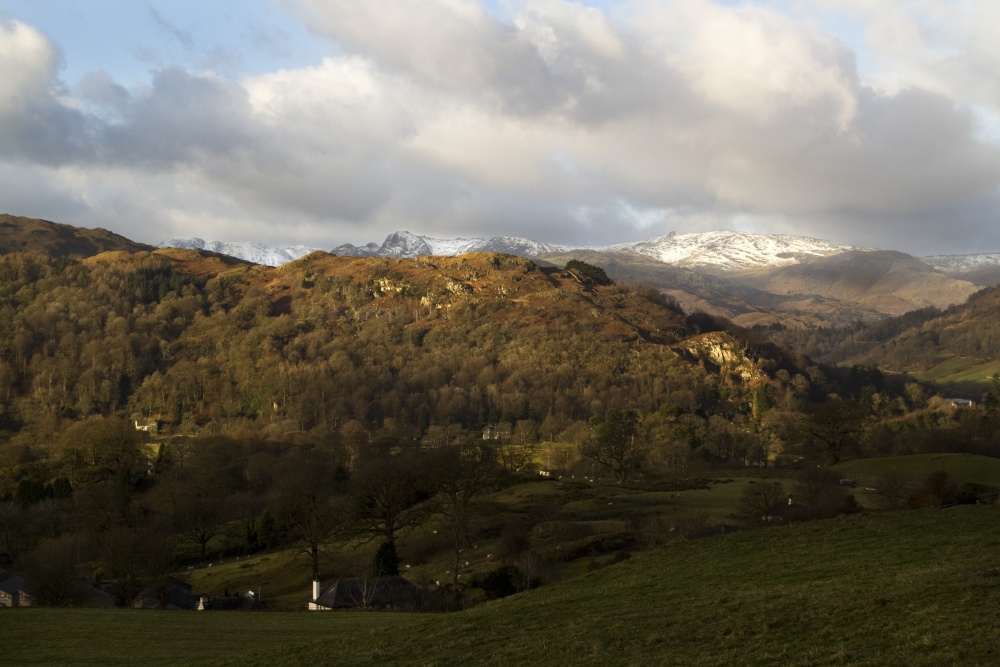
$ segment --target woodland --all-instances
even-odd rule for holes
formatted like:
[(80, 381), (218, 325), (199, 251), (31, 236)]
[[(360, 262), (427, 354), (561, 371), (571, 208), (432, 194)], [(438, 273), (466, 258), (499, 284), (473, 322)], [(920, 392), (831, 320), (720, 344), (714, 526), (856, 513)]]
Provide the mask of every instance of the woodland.
[[(895, 356), (940, 349), (943, 337), (987, 355), (994, 336), (923, 327), (906, 342), (884, 347), (891, 336), (944, 314), (931, 308), (880, 323), (830, 330), (748, 330), (703, 312), (687, 313), (657, 289), (612, 282), (599, 267), (580, 261), (549, 269), (522, 258), (490, 253), (402, 260), (336, 257), (319, 252), (274, 270), (199, 251), (115, 250), (86, 257), (26, 249), (0, 255), (0, 560), (38, 581), (37, 599), (43, 604), (72, 605), (81, 594), (72, 582), (101, 583), (124, 605), (146, 588), (162, 591), (168, 575), (208, 557), (296, 549), (317, 579), (329, 544), (371, 545), (370, 567), (379, 575), (399, 572), (398, 536), (433, 517), (449, 527), (439, 535), (439, 549), (455, 556), (477, 538), (476, 509), (489, 493), (540, 474), (611, 477), (617, 484), (654, 487), (707, 471), (801, 470), (850, 458), (957, 451), (1000, 457), (1000, 380), (970, 407), (960, 410), (934, 387), (891, 371)], [(855, 510), (840, 496), (816, 515)], [(849, 365), (818, 365), (798, 349)], [(987, 289), (969, 303), (995, 298)]]

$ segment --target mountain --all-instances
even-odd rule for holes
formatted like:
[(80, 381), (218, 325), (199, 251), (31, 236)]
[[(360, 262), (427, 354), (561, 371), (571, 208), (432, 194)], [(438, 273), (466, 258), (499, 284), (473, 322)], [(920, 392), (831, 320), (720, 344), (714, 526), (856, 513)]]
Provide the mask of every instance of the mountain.
[(566, 252), (545, 254), (539, 258), (562, 266), (571, 259), (579, 259), (602, 267), (612, 279), (627, 283), (648, 285), (675, 299), (686, 312), (700, 311), (729, 319), (744, 327), (779, 325), (797, 327), (836, 326), (848, 324), (860, 320), (880, 319), (884, 315), (872, 308), (848, 301), (818, 295), (774, 293), (750, 286), (737, 279), (666, 264), (649, 256), (625, 251), (574, 250)]
[(769, 266), (782, 266), (794, 264), (812, 258), (836, 255), (855, 248), (808, 237), (723, 231), (679, 234), (673, 233), (639, 242), (610, 246), (606, 249), (629, 251), (648, 256), (672, 265), (695, 269), (722, 272)]
[(162, 248), (197, 249), (227, 255), (257, 264), (268, 266), (279, 266), (288, 262), (293, 261), (319, 249), (300, 245), (283, 248), (278, 248), (255, 242), (238, 242), (208, 241), (195, 237), (175, 237), (162, 241), (158, 246)]
[(942, 271), (961, 273), (1000, 266), (1000, 253), (980, 253), (978, 254), (943, 255), (921, 257), (920, 259), (931, 266)]
[[(815, 327), (840, 325), (859, 320), (871, 320), (927, 306), (943, 307), (963, 301), (979, 285), (988, 284), (991, 272), (1000, 280), (1000, 265), (989, 264), (1000, 255), (925, 258), (924, 262), (900, 253), (853, 248), (806, 237), (735, 232), (673, 233), (639, 242), (594, 248), (571, 248), (514, 237), (440, 239), (400, 231), (389, 235), (380, 246), (373, 243), (361, 247), (345, 244), (332, 250), (336, 256), (399, 258), (454, 256), (470, 252), (499, 252), (563, 264), (575, 257), (603, 267), (613, 279), (653, 286), (676, 300), (687, 312), (700, 311), (728, 318), (743, 326)], [(31, 249), (88, 256), (104, 250), (134, 250), (150, 248), (103, 230), (81, 230), (64, 225), (6, 216), (1, 250)], [(258, 243), (209, 241), (199, 238), (174, 238), (163, 241), (159, 246), (214, 252), (264, 266), (282, 266), (317, 250), (306, 246), (278, 248)], [(933, 269), (926, 261), (932, 261), (946, 271)]]
[[(0, 363), (5, 390), (0, 408), (0, 428), (16, 431), (45, 416), (78, 419), (98, 414), (157, 417), (186, 432), (248, 428), (322, 432), (354, 420), (374, 429), (391, 422), (420, 438), (431, 425), (481, 428), (483, 424), (531, 419), (539, 425), (550, 415), (581, 423), (612, 406), (654, 412), (667, 401), (695, 411), (734, 413), (761, 381), (791, 387), (792, 379), (818, 377), (808, 361), (718, 322), (689, 317), (653, 289), (599, 284), (582, 275), (498, 252), (409, 259), (336, 257), (320, 251), (273, 269), (199, 251), (168, 248), (134, 253), (108, 252), (64, 266), (44, 257), (6, 255), (0, 261)], [(785, 369), (784, 380), (769, 380), (778, 369)], [(6, 270), (28, 264), (30, 270)]]
[(928, 308), (876, 323), (858, 324), (839, 334), (824, 356), (824, 360), (835, 363), (873, 365), (893, 371), (906, 372), (944, 384), (954, 384), (974, 394), (989, 384), (992, 375), (1000, 370), (1000, 288), (994, 287), (977, 291), (965, 303), (943, 310)]
[(969, 282), (952, 278), (909, 255), (893, 251), (859, 251), (853, 250), (831, 256), (807, 259), (793, 265), (740, 272), (738, 276), (739, 283), (777, 294), (809, 294), (854, 303), (884, 314), (895, 315), (930, 306), (941, 308), (962, 302), (977, 290), (977, 286)]
[(950, 276), (971, 282), (982, 287), (986, 287), (1000, 284), (1000, 253), (982, 253), (978, 254), (948, 255), (921, 257), (922, 261)]
[(0, 214), (0, 255), (16, 252), (35, 252), (55, 256), (69, 256), (88, 257), (103, 252), (117, 250), (135, 251), (152, 249), (152, 246), (134, 242), (126, 238), (101, 228), (93, 229), (80, 228), (39, 219)]
[[(715, 232), (679, 234), (673, 233), (639, 242), (597, 247), (582, 247), (577, 250), (637, 253), (671, 265), (702, 270), (729, 271), (755, 267), (793, 264), (806, 258), (828, 256), (855, 248), (811, 238), (787, 235), (774, 235), (719, 231)], [(574, 246), (547, 244), (519, 237), (498, 237), (463, 239), (436, 239), (401, 231), (389, 235), (380, 247), (372, 242), (362, 247), (346, 244), (333, 249), (334, 254), (352, 256), (416, 257), (427, 255), (456, 255), (471, 252), (500, 252), (528, 257), (536, 257), (548, 253), (562, 253), (574, 250)]]
[(345, 244), (332, 249), (334, 255), (363, 257), (378, 256), (394, 258), (412, 258), (422, 256), (454, 256), (471, 252), (497, 252), (527, 257), (534, 257), (543, 253), (556, 251), (562, 247), (543, 243), (520, 237), (510, 237), (506, 236), (465, 239), (440, 239), (416, 235), (406, 231), (398, 231), (388, 236), (381, 246), (371, 243), (361, 247)]

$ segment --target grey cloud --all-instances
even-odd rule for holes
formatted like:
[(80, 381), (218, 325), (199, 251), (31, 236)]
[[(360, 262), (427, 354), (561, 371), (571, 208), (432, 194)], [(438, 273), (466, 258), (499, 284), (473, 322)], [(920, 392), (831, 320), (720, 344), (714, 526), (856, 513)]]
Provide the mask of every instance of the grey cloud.
[[(816, 31), (756, 10), (691, 18), (737, 38), (749, 31), (765, 51), (721, 62), (711, 39), (689, 43), (651, 22), (642, 30), (555, 0), (530, 5), (515, 25), (505, 25), (472, 2), (398, 0), (382, 3), (301, 1), (300, 10), (345, 51), (312, 68), (232, 81), (171, 67), (156, 72), (148, 88), (127, 90), (103, 74), (88, 75), (74, 91), (84, 110), (65, 103), (51, 67), (44, 82), (27, 89), (24, 105), (0, 107), (0, 159), (107, 172), (90, 178), (97, 185), (130, 173), (131, 202), (115, 213), (124, 220), (148, 207), (171, 210), (154, 217), (174, 235), (201, 216), (261, 235), (273, 219), (328, 232), (316, 245), (375, 240), (401, 227), (429, 235), (521, 235), (558, 243), (609, 243), (659, 234), (683, 224), (699, 226), (749, 213), (771, 229), (908, 250), (935, 244), (961, 246), (971, 239), (995, 240), (1000, 148), (979, 140), (974, 115), (951, 98), (914, 87), (889, 95), (862, 84), (851, 53)], [(674, 212), (661, 223), (651, 222), (660, 210)]]
[(149, 7), (149, 14), (154, 24), (158, 29), (174, 38), (178, 42), (186, 47), (191, 48), (194, 46), (194, 40), (190, 32), (180, 28), (168, 20), (154, 7)]
[(0, 114), (0, 159), (22, 160), (47, 165), (56, 165), (68, 162), (89, 161), (94, 155), (92, 140), (93, 124), (85, 114), (63, 106), (51, 98), (35, 100), (15, 115)]
[(131, 95), (125, 87), (113, 81), (110, 76), (103, 72), (92, 72), (84, 76), (74, 90), (75, 96), (82, 101), (91, 105), (95, 108), (95, 115), (110, 114), (117, 117), (126, 112), (131, 101)]
[(112, 163), (123, 163), (152, 168), (165, 168), (182, 163), (197, 163), (201, 155), (221, 157), (240, 152), (253, 143), (249, 119), (250, 112), (245, 91), (238, 85), (213, 78), (196, 76), (180, 68), (170, 68), (157, 73), (147, 94), (135, 97), (125, 112), (123, 122), (105, 125), (102, 136), (105, 158)]

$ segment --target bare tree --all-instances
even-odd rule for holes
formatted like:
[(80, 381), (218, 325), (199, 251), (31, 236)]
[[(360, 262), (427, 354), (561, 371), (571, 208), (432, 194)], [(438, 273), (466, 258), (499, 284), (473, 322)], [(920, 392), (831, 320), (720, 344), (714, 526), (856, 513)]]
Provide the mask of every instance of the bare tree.
[(752, 518), (758, 517), (763, 521), (770, 523), (776, 518), (782, 505), (786, 503), (787, 498), (782, 483), (765, 481), (751, 482), (744, 490), (741, 496), (741, 508), (745, 514)]
[(344, 497), (339, 492), (344, 483), (334, 463), (320, 451), (309, 450), (286, 455), (279, 496), (282, 519), (288, 527), (291, 539), (310, 560), (313, 580), (320, 579), (320, 560), (324, 550), (342, 528), (348, 515)]
[(351, 493), (353, 497), (355, 534), (364, 540), (379, 539), (394, 546), (398, 532), (421, 523), (428, 515), (428, 508), (421, 504), (431, 496), (414, 455), (409, 453), (392, 453), (387, 449), (362, 461), (351, 482)]
[(450, 518), (452, 533), (453, 559), (453, 582), (457, 587), (463, 548), (468, 545), (472, 503), (475, 498), (498, 487), (507, 476), (507, 468), (502, 464), (496, 448), (490, 444), (474, 443), (460, 446), (450, 446), (437, 451), (430, 464), (441, 503), (441, 512)]
[(602, 420), (592, 422), (594, 430), (590, 438), (582, 447), (581, 454), (608, 469), (623, 483), (627, 481), (630, 474), (640, 463), (640, 455), (637, 439), (639, 420), (638, 414), (633, 410), (609, 409)]

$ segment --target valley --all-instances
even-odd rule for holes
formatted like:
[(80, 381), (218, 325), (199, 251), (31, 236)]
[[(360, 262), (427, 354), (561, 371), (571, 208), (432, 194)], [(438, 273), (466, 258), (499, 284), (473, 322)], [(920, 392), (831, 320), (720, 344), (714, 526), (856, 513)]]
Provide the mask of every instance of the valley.
[[(964, 602), (988, 603), (998, 594), (987, 557), (1000, 471), (1000, 349), (994, 339), (998, 290), (950, 277), (902, 253), (845, 249), (826, 256), (794, 257), (780, 266), (705, 271), (626, 250), (548, 251), (534, 259), (497, 251), (408, 257), (352, 257), (314, 251), (273, 267), (202, 248), (151, 248), (107, 233), (6, 216), (0, 277), (0, 566), (30, 582), (32, 606), (73, 606), (96, 598), (117, 606), (239, 605), (249, 591), (270, 611), (306, 609), (312, 584), (402, 576), (420, 591), (406, 609), (443, 614), (311, 614), (283, 638), (252, 641), (252, 657), (234, 647), (240, 633), (282, 626), (286, 620), (230, 620), (234, 614), (208, 613), (205, 627), (228, 636), (213, 647), (195, 632), (204, 661), (301, 662), (324, 650), (303, 628), (370, 633), (367, 645), (340, 651), (346, 665), (376, 657), (434, 662), (426, 637), (452, 647), (454, 631), (466, 638), (446, 653), (483, 662), (561, 655), (570, 645), (588, 647), (580, 662), (688, 659), (689, 664), (724, 664), (737, 653), (801, 665), (844, 654), (849, 664), (875, 664), (888, 651), (915, 664), (988, 655), (961, 630), (987, 623)], [(40, 609), (0, 615), (0, 627), (18, 632), (17, 661), (30, 664), (45, 628), (76, 612), (103, 624), (120, 611), (69, 612)], [(73, 652), (113, 665), (115, 658), (83, 637), (64, 637), (38, 659), (59, 662)], [(132, 619), (126, 626), (150, 636), (152, 664), (176, 659), (164, 638), (192, 621), (182, 613), (157, 632)], [(865, 640), (862, 620), (875, 614), (890, 628), (877, 643)], [(931, 638), (919, 652), (903, 650), (915, 631)], [(947, 607), (950, 621), (942, 627), (927, 610)], [(933, 585), (918, 575), (928, 569), (948, 573)], [(697, 647), (708, 641), (729, 647), (711, 656)], [(548, 638), (554, 623), (568, 630), (560, 641)], [(523, 642), (510, 634), (527, 623)]]

